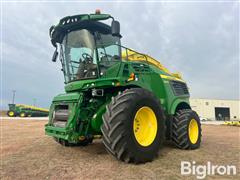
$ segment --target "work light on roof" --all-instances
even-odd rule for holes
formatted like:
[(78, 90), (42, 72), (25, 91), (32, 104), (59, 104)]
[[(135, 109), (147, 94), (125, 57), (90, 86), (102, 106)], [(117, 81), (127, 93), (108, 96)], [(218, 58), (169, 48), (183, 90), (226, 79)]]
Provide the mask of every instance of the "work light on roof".
[(101, 14), (101, 13), (100, 9), (96, 9), (95, 12), (95, 14)]

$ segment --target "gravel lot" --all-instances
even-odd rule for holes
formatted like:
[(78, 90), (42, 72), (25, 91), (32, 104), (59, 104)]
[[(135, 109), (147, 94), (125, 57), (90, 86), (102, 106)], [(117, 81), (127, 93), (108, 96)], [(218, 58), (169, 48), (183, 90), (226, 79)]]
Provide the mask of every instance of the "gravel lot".
[(97, 140), (92, 144), (86, 147), (63, 147), (55, 142), (49, 137), (44, 134), (44, 125), (48, 121), (44, 120), (6, 119), (3, 118), (0, 122), (1, 124), (1, 174), (0, 179), (187, 179), (195, 179), (195, 176), (181, 176), (180, 171), (180, 167), (181, 161), (195, 161), (197, 165), (205, 165), (210, 160), (212, 164), (219, 165), (236, 165), (238, 176), (208, 176), (208, 179), (224, 179), (228, 178), (235, 179), (240, 179), (239, 175), (240, 165), (240, 128), (220, 125), (202, 125), (203, 133), (202, 145), (200, 149), (192, 151), (180, 150), (175, 148), (170, 143), (166, 143), (159, 153), (159, 157), (152, 162), (139, 165), (126, 164), (118, 161), (106, 152), (101, 140)]

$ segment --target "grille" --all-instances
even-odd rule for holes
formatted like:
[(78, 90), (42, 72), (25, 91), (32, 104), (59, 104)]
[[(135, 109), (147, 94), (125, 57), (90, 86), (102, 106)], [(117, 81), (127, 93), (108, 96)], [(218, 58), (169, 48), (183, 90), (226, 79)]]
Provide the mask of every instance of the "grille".
[(68, 110), (68, 105), (57, 105), (55, 108), (55, 110), (53, 114), (53, 125), (57, 127), (65, 127), (68, 120), (69, 113)]
[(150, 72), (150, 70), (149, 66), (145, 64), (133, 63), (132, 65), (133, 69), (137, 72)]
[(184, 95), (189, 95), (188, 87), (187, 87), (186, 83), (181, 82), (177, 81), (170, 81), (171, 86), (175, 95), (177, 96)]

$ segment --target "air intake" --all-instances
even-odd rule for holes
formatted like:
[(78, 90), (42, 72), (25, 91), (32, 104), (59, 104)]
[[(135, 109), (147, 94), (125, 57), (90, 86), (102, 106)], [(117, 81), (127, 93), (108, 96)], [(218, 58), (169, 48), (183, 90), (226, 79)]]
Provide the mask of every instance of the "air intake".
[(178, 81), (170, 81), (171, 86), (173, 91), (176, 96), (187, 95), (189, 95), (188, 87), (187, 87), (186, 83), (185, 83)]
[(139, 73), (150, 72), (150, 69), (148, 65), (144, 64), (137, 63), (133, 63), (132, 66), (135, 71), (135, 72)]

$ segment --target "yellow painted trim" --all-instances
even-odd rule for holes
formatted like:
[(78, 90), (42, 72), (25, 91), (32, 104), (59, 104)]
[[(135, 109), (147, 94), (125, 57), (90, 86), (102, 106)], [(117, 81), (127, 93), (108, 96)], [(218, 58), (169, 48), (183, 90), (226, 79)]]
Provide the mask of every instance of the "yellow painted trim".
[(145, 147), (151, 145), (155, 139), (156, 138), (157, 130), (158, 130), (157, 119), (154, 112), (150, 107), (144, 106), (138, 110), (134, 118), (133, 127), (134, 135), (137, 141), (140, 145)]
[(172, 80), (184, 82), (183, 80), (175, 77), (162, 74), (160, 74), (160, 77), (164, 79)]

